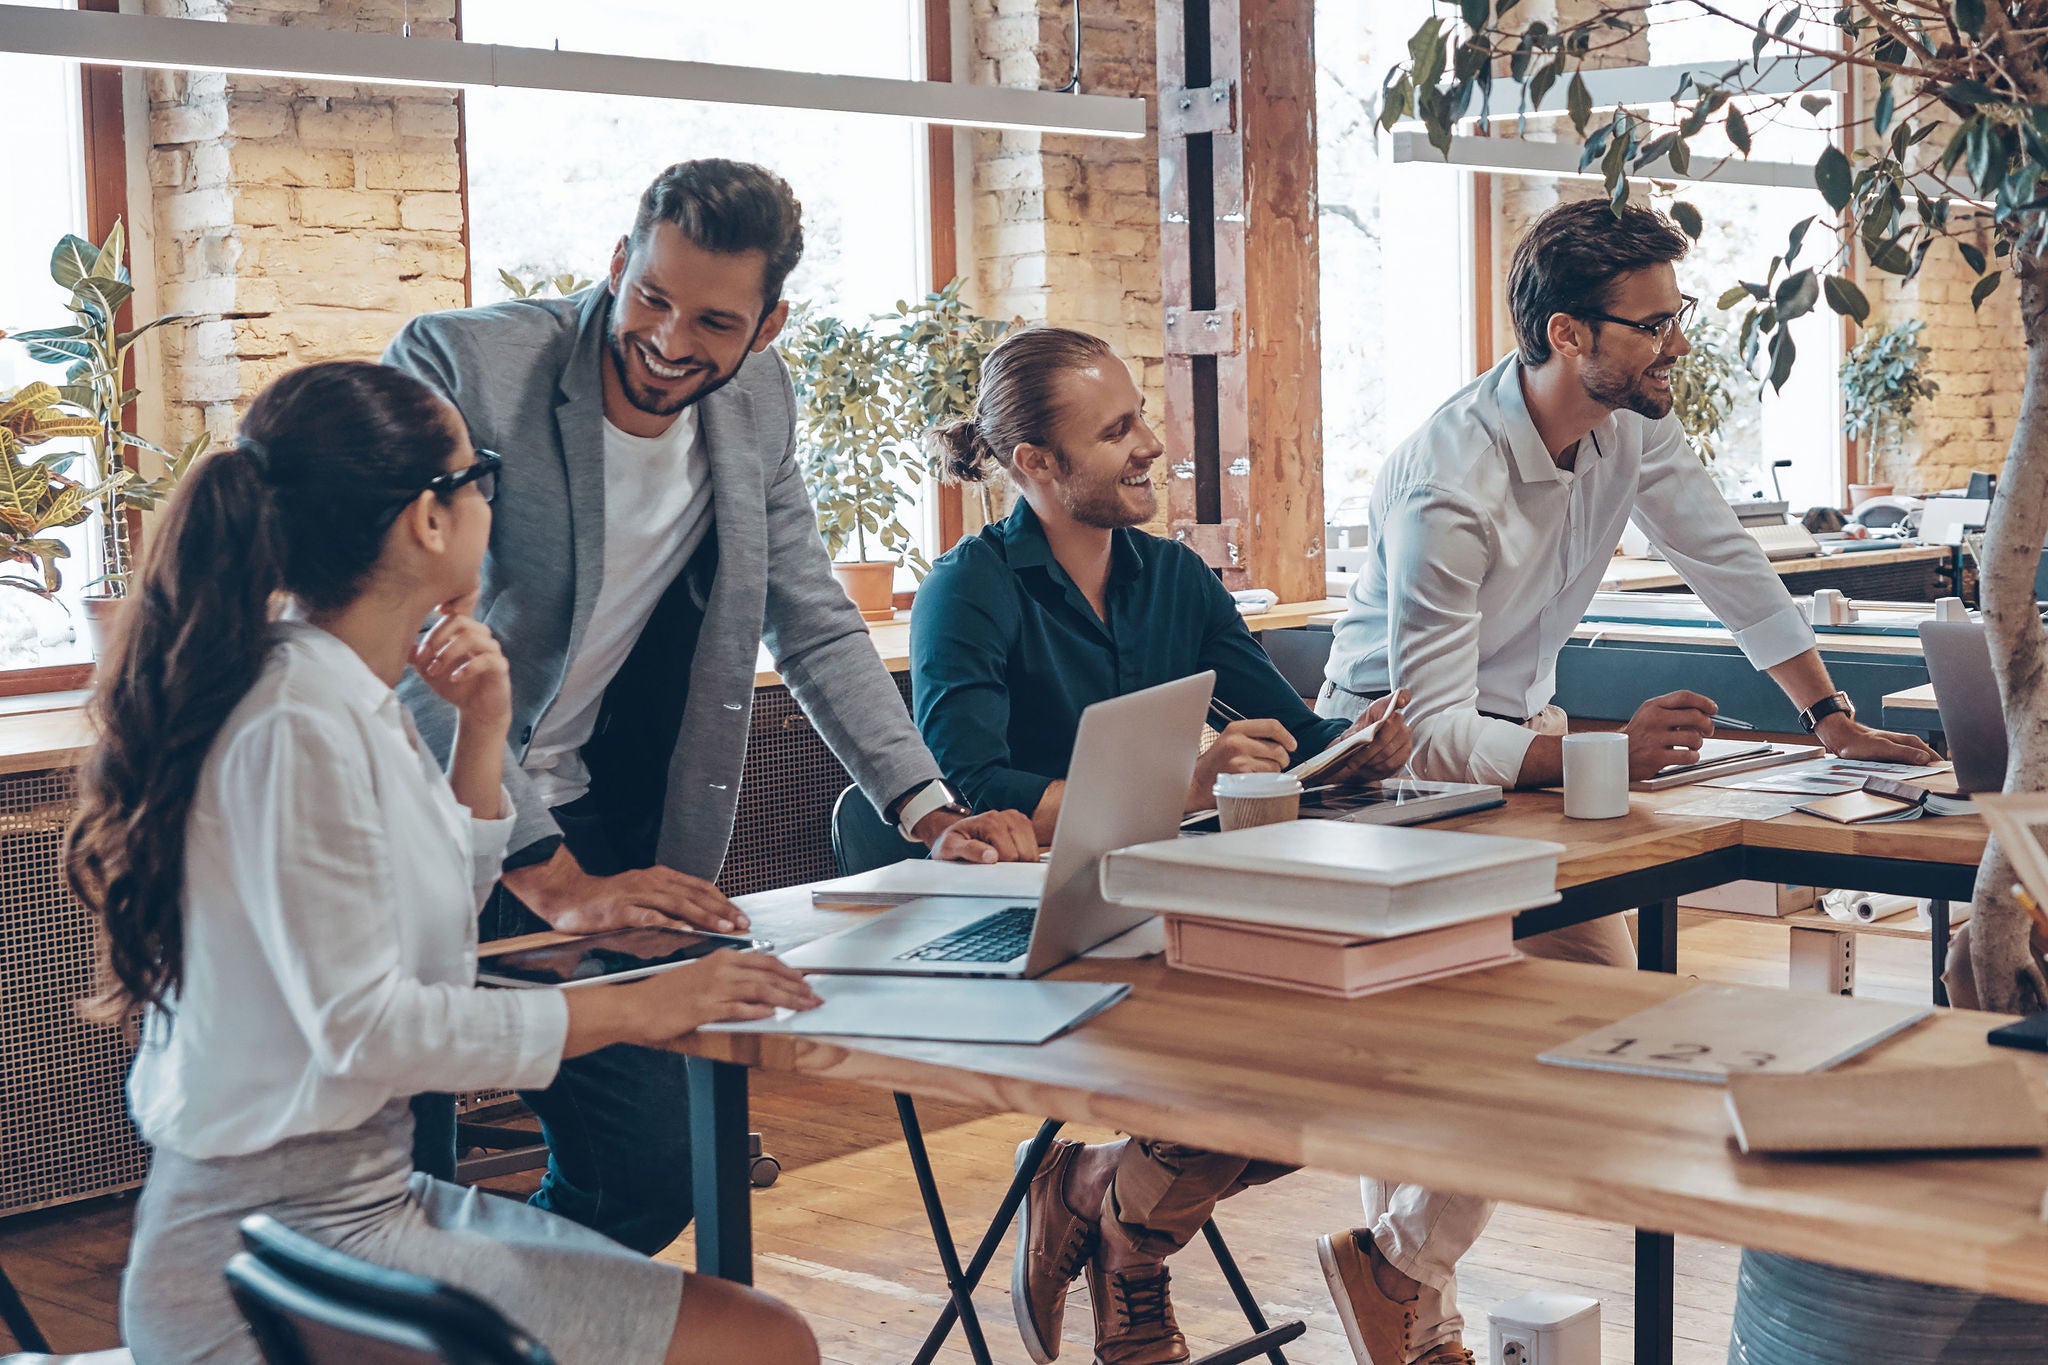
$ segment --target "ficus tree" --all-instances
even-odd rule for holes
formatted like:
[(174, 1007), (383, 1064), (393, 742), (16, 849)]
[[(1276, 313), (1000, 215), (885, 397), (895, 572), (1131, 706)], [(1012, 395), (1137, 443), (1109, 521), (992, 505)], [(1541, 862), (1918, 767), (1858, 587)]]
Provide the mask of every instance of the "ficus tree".
[[(1811, 171), (1834, 220), (1799, 223), (1759, 279), (1732, 283), (1718, 305), (1739, 315), (1739, 351), (1763, 382), (1782, 387), (1797, 358), (1789, 323), (1823, 305), (1861, 325), (1871, 308), (1850, 267), (1856, 254), (1874, 271), (1911, 279), (1934, 250), (1958, 252), (1974, 276), (1974, 307), (2009, 282), (2018, 289), (2026, 359), (2020, 410), (1988, 519), (1979, 583), (2010, 740), (2009, 791), (2048, 789), (2048, 640), (2035, 604), (2035, 575), (2048, 529), (2048, 0), (1845, 0), (1839, 5), (1770, 0), (1754, 15), (1734, 12), (1731, 0), (1562, 0), (1556, 13), (1533, 18), (1513, 0), (1458, 0), (1427, 20), (1411, 38), (1407, 59), (1386, 75), (1380, 126), (1416, 119), (1445, 154), (1462, 123), (1483, 117), (1496, 83), (1516, 88), (1522, 108), (1537, 108), (1562, 85), (1562, 119), (1582, 142), (1580, 169), (1598, 171), (1617, 211), (1651, 172), (1687, 177), (1700, 147), (1746, 157), (1763, 122), (1792, 107), (1835, 124)], [(2048, 1007), (2048, 990), (2028, 919), (2013, 897), (2014, 867), (1995, 843), (1987, 849), (1977, 877), (1970, 962), (1985, 1007), (2028, 1012)], [(1598, 111), (1586, 74), (1613, 64), (1617, 51), (1642, 45), (1652, 19), (1685, 18), (1720, 27), (1749, 60), (1706, 63), (1676, 78), (1668, 103)], [(1775, 60), (1796, 55), (1824, 73), (1790, 94), (1766, 92), (1763, 74)], [(1871, 99), (1852, 108), (1824, 93), (1849, 69)], [(1695, 239), (1705, 230), (1699, 211), (1682, 200), (1672, 205), (1673, 219)]]

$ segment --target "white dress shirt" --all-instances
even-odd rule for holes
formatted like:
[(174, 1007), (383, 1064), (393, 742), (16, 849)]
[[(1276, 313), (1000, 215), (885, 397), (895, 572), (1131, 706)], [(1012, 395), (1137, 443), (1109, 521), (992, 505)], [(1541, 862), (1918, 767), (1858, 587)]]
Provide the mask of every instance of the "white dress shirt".
[(186, 835), (183, 984), (168, 1016), (150, 1010), (129, 1084), (132, 1111), (146, 1141), (200, 1159), (258, 1152), (290, 1136), (353, 1129), (394, 1098), (430, 1091), (546, 1087), (559, 1066), (567, 1032), (567, 1002), (554, 990), (484, 990), (476, 987), (476, 912), (497, 877), (512, 819), (473, 820), (416, 736), (409, 713), (352, 648), (311, 624), (284, 621), (263, 675), (227, 720), (202, 769)]
[(1340, 688), (1373, 697), (1406, 686), (1415, 747), (1411, 767), (1419, 778), (1511, 785), (1535, 733), (1510, 720), (1540, 713), (1554, 695), (1558, 657), (1596, 593), (1630, 517), (1727, 628), (1754, 667), (1768, 669), (1815, 647), (1811, 627), (1692, 451), (1675, 416), (1653, 421), (1629, 411), (1613, 412), (1579, 444), (1573, 471), (1557, 467), (1525, 405), (1520, 361), (1512, 355), (1453, 397), (1395, 451), (1377, 480), (1371, 500), (1371, 546), (1337, 630), (1326, 677)]
[(662, 597), (699, 546), (711, 522), (712, 492), (708, 456), (700, 439), (696, 408), (686, 408), (660, 437), (637, 437), (604, 422), (604, 560), (599, 594), (557, 694), (538, 724), (521, 766), (532, 777), (549, 808), (566, 805), (588, 793), (589, 774), (580, 752), (592, 736), (605, 692), (630, 653)]

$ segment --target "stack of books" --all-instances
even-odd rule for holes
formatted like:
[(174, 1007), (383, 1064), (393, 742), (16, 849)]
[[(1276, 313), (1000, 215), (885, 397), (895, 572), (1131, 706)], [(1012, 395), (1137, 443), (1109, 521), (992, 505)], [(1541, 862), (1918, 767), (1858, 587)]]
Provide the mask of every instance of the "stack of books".
[(1302, 821), (1130, 847), (1107, 854), (1101, 867), (1102, 891), (1109, 900), (1154, 909), (1165, 918), (1169, 966), (1349, 998), (1514, 960), (1512, 917), (1521, 910), (1555, 902), (1557, 843), (1430, 830)]

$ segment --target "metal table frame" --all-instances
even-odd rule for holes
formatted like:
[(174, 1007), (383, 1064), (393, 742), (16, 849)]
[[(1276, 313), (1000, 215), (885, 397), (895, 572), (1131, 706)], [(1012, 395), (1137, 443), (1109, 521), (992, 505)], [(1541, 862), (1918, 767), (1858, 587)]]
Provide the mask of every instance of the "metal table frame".
[[(1557, 903), (1518, 915), (1515, 933), (1520, 938), (1638, 908), (1638, 967), (1643, 970), (1676, 972), (1678, 897), (1735, 880), (1751, 879), (1925, 896), (1933, 900), (1935, 1003), (1947, 1003), (1939, 980), (1948, 934), (1948, 903), (1972, 898), (1976, 866), (1757, 847), (1736, 846), (1565, 888)], [(752, 1235), (749, 1202), (747, 1069), (742, 1065), (692, 1058), (689, 1067), (698, 1272), (749, 1285), (752, 1281)], [(1675, 1243), (1673, 1233), (1638, 1228), (1636, 1235), (1635, 1361), (1640, 1365), (1669, 1365), (1673, 1358)]]

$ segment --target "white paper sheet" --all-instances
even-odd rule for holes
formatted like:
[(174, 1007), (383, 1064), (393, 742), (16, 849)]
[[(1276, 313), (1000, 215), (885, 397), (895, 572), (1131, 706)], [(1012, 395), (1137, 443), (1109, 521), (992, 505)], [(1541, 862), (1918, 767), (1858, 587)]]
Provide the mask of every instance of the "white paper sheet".
[(1769, 792), (1804, 797), (1829, 795), (1861, 789), (1866, 777), (1876, 775), (1902, 780), (1931, 775), (1948, 770), (1948, 763), (1920, 766), (1849, 760), (1830, 757), (1749, 773), (1737, 774), (1711, 781), (1705, 785), (1755, 792)]
[(1089, 1019), (1129, 994), (1128, 984), (994, 979), (837, 975), (813, 975), (808, 982), (826, 1002), (815, 1010), (800, 1012), (780, 1010), (772, 1018), (705, 1025), (706, 1031), (880, 1038), (1036, 1045), (1044, 1042)]

